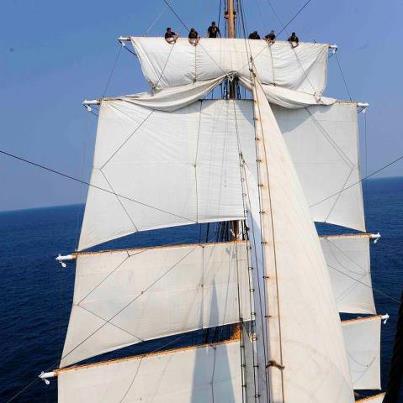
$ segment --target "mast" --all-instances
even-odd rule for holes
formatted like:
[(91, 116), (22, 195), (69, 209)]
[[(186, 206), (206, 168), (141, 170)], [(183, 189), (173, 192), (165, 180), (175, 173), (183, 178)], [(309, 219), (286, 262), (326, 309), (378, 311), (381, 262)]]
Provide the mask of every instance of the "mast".
[[(226, 22), (227, 26), (227, 37), (230, 38), (235, 38), (236, 36), (235, 25), (235, 11), (234, 0), (227, 0), (227, 10), (225, 13)], [(229, 99), (235, 99), (236, 97), (236, 84), (235, 80), (233, 80), (228, 82), (229, 90)]]
[[(224, 16), (226, 20), (227, 28), (227, 38), (236, 38), (235, 19), (236, 17), (234, 0), (227, 0), (227, 9)], [(236, 79), (230, 80), (228, 78), (229, 99), (236, 99)], [(235, 239), (240, 238), (240, 224), (238, 220), (233, 221), (231, 226), (233, 233), (231, 238)]]

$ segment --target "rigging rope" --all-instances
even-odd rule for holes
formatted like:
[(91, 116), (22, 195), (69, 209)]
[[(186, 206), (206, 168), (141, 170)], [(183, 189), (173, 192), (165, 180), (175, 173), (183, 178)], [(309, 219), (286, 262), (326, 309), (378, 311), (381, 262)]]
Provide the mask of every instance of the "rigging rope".
[(106, 83), (103, 93), (101, 98), (104, 98), (106, 93), (109, 88), (111, 81), (117, 65), (118, 61), (120, 57), (123, 45), (123, 43), (120, 47), (119, 45), (119, 49), (116, 55), (112, 68)]
[(282, 32), (286, 30), (286, 29), (297, 17), (309, 4), (312, 0), (308, 0), (296, 13), (287, 23), (280, 31), (278, 34), (278, 35), (282, 33)]
[(344, 73), (339, 60), (338, 54), (336, 51), (335, 56), (339, 70), (340, 70), (341, 76), (343, 80), (344, 84), (348, 96), (350, 100), (351, 102), (352, 100), (351, 93), (350, 93)]
[(175, 10), (168, 0), (163, 0), (164, 2), (171, 11), (185, 28), (188, 32), (189, 30), (189, 28), (183, 20)]
[(333, 197), (338, 195), (343, 192), (360, 183), (374, 176), (391, 166), (402, 160), (403, 160), (403, 155), (402, 155), (388, 163), (380, 168), (367, 175), (354, 183), (353, 183), (346, 187), (341, 190), (340, 191), (330, 195), (320, 201), (316, 202), (308, 207), (313, 207)]
[(70, 175), (63, 172), (32, 161), (12, 153), (7, 152), (4, 150), (0, 149), (0, 154), (1, 154), (25, 163), (29, 165), (34, 166), (41, 169), (60, 176), (65, 178), (87, 186), (92, 187), (104, 192), (123, 198), (127, 200), (162, 212), (170, 215), (196, 223), (196, 221), (187, 217), (184, 217), (179, 215), (159, 208), (148, 204), (127, 196), (122, 195), (112, 191), (93, 184), (87, 181)]

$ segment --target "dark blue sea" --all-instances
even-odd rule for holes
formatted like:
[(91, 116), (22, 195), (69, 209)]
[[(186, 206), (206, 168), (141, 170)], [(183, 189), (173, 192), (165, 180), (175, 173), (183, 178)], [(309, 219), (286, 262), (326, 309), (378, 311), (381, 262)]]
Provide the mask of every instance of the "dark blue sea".
[[(55, 262), (55, 256), (73, 251), (77, 245), (83, 210), (83, 206), (58, 207), (0, 213), (0, 402), (6, 402), (16, 396), (14, 402), (57, 402), (57, 381), (53, 380), (48, 387), (36, 377), (43, 370), (55, 368), (61, 355), (72, 300), (74, 277), (74, 265), (70, 264), (67, 269), (63, 269)], [(371, 247), (372, 273), (374, 286), (378, 290), (375, 294), (378, 313), (389, 313), (391, 317), (386, 326), (382, 326), (382, 383), (384, 388), (387, 383), (400, 296), (403, 282), (403, 178), (388, 178), (368, 181), (365, 188), (366, 215), (368, 231), (381, 233), (382, 239)], [(217, 228), (209, 228), (209, 234), (206, 226), (189, 226), (180, 228), (146, 232), (128, 237), (118, 242), (114, 242), (113, 246), (141, 246), (168, 243), (197, 242), (217, 236)], [(154, 347), (152, 343), (145, 349)], [(195, 336), (189, 335), (188, 340)]]

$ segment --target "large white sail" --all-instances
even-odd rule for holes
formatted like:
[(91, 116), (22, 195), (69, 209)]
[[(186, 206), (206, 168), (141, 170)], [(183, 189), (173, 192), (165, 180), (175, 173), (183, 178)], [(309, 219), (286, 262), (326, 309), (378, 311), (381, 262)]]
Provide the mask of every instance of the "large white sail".
[[(251, 218), (247, 224), (253, 233), (253, 241), (262, 246), (264, 270), (258, 271), (260, 278), (256, 279), (261, 285), (266, 299), (263, 306), (265, 315), (262, 319), (267, 325), (267, 362), (268, 378), (271, 401), (310, 402), (354, 402), (352, 386), (339, 316), (332, 293), (329, 275), (315, 228), (310, 217), (305, 197), (294, 168), (285, 142), (259, 81), (256, 79), (254, 90), (257, 157), (259, 161), (258, 185), (259, 191), (259, 207), (258, 212), (252, 205)], [(259, 253), (258, 249), (252, 248), (252, 252)]]
[(84, 254), (77, 256), (76, 279), (72, 311), (61, 362), (62, 367), (93, 356), (143, 341), (199, 329), (240, 322), (240, 316), (246, 321), (250, 320), (251, 310), (249, 292), (248, 266), (245, 242), (231, 242), (160, 247)]
[[(101, 107), (91, 182), (94, 186), (89, 188), (79, 248), (82, 249), (141, 230), (194, 223), (242, 219), (244, 215), (239, 164), (239, 151), (247, 162), (252, 175), (256, 175), (253, 115), (253, 106), (251, 101), (229, 101), (221, 100), (197, 102), (171, 113), (150, 109), (122, 100), (103, 101)], [(364, 229), (363, 207), (361, 186), (358, 182), (358, 137), (355, 104), (336, 104), (330, 106), (312, 107), (305, 110), (289, 110), (275, 107), (274, 112), (283, 132), (315, 221), (323, 221), (358, 229)], [(357, 183), (348, 190), (344, 189), (351, 183)], [(110, 193), (97, 188), (107, 189)]]
[[(242, 219), (244, 215), (241, 193), (238, 147), (235, 124), (244, 135), (244, 139), (253, 138), (253, 119), (251, 109), (247, 102), (219, 101), (198, 102), (172, 113), (153, 110), (122, 101), (104, 101), (101, 106), (91, 183), (116, 194), (105, 192), (93, 186), (89, 188), (79, 247), (81, 249), (141, 230), (153, 229), (200, 222), (209, 222)], [(254, 154), (253, 141), (246, 141), (241, 145), (246, 154)]]
[(63, 370), (58, 372), (58, 403), (101, 403), (124, 402), (161, 403), (173, 402), (178, 403), (242, 403), (242, 397), (240, 349), (239, 339), (229, 342), (203, 346), (186, 348), (97, 364)]
[(333, 291), (339, 311), (339, 312), (372, 314), (376, 314), (373, 292), (370, 268), (370, 253), (369, 249), (370, 239), (370, 234), (355, 234), (357, 235), (331, 236), (325, 236), (321, 237), (321, 244), (329, 271)]

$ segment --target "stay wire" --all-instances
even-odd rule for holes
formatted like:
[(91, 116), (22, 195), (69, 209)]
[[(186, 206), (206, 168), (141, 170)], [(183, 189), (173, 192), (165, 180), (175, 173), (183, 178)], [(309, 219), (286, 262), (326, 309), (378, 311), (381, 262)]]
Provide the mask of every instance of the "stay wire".
[(304, 4), (296, 13), (283, 27), (278, 34), (279, 35), (284, 31), (285, 31), (288, 26), (296, 19), (309, 4), (313, 0), (309, 0), (304, 3)]
[(12, 153), (10, 153), (4, 150), (0, 149), (0, 154), (4, 155), (19, 161), (27, 164), (33, 166), (76, 182), (87, 186), (95, 188), (99, 190), (133, 202), (156, 210), (176, 217), (190, 221), (194, 223), (196, 222), (194, 220), (187, 217), (184, 217), (174, 213), (159, 208), (140, 201), (117, 193), (112, 191), (90, 183), (90, 182), (75, 177), (60, 171), (32, 161)]
[(189, 30), (189, 28), (184, 21), (180, 16), (175, 10), (173, 6), (172, 6), (168, 0), (163, 0), (164, 2), (170, 10), (176, 17), (185, 28), (188, 32)]
[(338, 192), (336, 192), (313, 204), (308, 207), (314, 207), (331, 198), (338, 195), (343, 192), (349, 189), (370, 178), (378, 174), (384, 170), (402, 160), (403, 160), (403, 155), (402, 155), (397, 158), (393, 160), (385, 165), (369, 174), (357, 181), (349, 185)]
[(341, 76), (344, 83), (345, 88), (350, 101), (352, 101), (352, 97), (348, 87), (346, 79), (342, 68), (340, 62), (337, 51), (335, 54), (335, 56), (339, 70), (340, 70)]
[(109, 75), (107, 81), (101, 98), (104, 98), (106, 93), (108, 90), (113, 76), (119, 60), (123, 46), (123, 45), (124, 44), (120, 45), (117, 53)]

